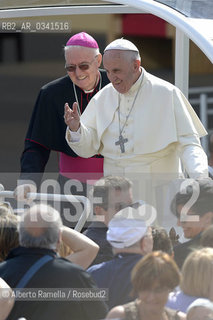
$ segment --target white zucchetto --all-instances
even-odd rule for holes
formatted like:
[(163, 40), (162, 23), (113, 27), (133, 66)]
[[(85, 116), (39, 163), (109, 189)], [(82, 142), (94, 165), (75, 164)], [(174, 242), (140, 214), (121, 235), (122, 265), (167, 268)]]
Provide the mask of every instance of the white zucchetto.
[(117, 39), (112, 42), (105, 48), (104, 52), (108, 51), (109, 50), (125, 50), (139, 52), (137, 48), (133, 43), (128, 40), (121, 38), (122, 39)]
[(107, 237), (107, 241), (115, 248), (125, 248), (130, 246), (134, 244), (144, 237), (148, 230), (148, 225), (144, 219), (145, 213), (147, 206), (145, 202), (136, 209), (132, 207), (127, 207), (123, 209), (116, 213), (110, 221), (108, 226)]

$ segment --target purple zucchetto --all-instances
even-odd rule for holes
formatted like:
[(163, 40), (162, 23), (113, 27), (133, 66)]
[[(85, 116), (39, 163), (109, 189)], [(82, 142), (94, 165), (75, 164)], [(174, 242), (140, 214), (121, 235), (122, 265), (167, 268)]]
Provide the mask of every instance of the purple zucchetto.
[(97, 43), (95, 39), (91, 36), (85, 32), (81, 32), (77, 34), (76, 34), (69, 39), (66, 44), (66, 46), (80, 46), (90, 48), (99, 48)]

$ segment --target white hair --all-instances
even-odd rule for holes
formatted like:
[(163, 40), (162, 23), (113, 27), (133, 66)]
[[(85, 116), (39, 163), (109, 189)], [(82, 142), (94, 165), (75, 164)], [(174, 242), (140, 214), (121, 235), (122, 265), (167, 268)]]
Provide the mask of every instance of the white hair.
[[(60, 216), (59, 212), (50, 206), (42, 204), (38, 204), (31, 207), (21, 218), (19, 225), (19, 239), (20, 245), (24, 247), (39, 248), (56, 249), (57, 244), (59, 240), (60, 230), (63, 224)], [(37, 229), (43, 230), (37, 236), (36, 232), (32, 232)]]

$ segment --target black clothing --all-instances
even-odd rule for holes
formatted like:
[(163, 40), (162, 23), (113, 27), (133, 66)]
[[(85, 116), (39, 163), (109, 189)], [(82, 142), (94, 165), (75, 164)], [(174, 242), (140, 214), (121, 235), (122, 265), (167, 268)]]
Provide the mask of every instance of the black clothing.
[[(25, 141), (25, 145), (23, 153), (21, 157), (21, 179), (29, 179), (35, 181), (38, 187), (39, 185), (49, 157), (51, 149), (52, 150), (64, 153), (69, 156), (74, 157), (78, 157), (68, 145), (65, 138), (66, 125), (64, 121), (64, 104), (67, 102), (71, 108), (73, 104), (76, 100), (73, 88), (73, 84), (68, 75), (67, 76), (57, 79), (43, 86), (40, 91), (32, 115)], [(81, 112), (83, 112), (91, 98), (99, 91), (100, 79), (97, 85), (93, 92), (89, 93), (86, 93), (81, 89), (75, 85)], [(103, 87), (110, 82), (109, 81), (105, 71), (100, 70), (101, 76), (101, 87)]]
[(123, 252), (115, 255), (113, 259), (109, 261), (103, 262), (99, 264), (92, 266), (87, 270), (90, 274), (99, 288), (109, 288), (109, 294), (108, 299), (106, 303), (110, 309), (115, 306), (123, 304), (129, 302), (134, 298), (130, 294), (132, 290), (131, 275), (132, 270), (138, 261), (144, 257), (140, 254)]
[(196, 236), (188, 241), (183, 243), (181, 243), (174, 247), (174, 259), (180, 269), (181, 269), (182, 266), (186, 258), (193, 250), (193, 249), (197, 249), (200, 247), (200, 243), (201, 233)]
[[(29, 248), (19, 247), (12, 250), (6, 260), (0, 264), (0, 276), (13, 288), (15, 288), (19, 281), (32, 265), (43, 256), (47, 254), (53, 256), (53, 260), (49, 261), (37, 271), (35, 275), (30, 279), (25, 288), (56, 288), (63, 291), (63, 288), (90, 288), (95, 288), (94, 282), (90, 278), (89, 274), (80, 267), (63, 258), (59, 258), (53, 250), (37, 248)], [(86, 299), (80, 301), (61, 299), (59, 302), (54, 299), (49, 300), (44, 298), (43, 301), (16, 301), (8, 320), (16, 320), (20, 317), (24, 317), (28, 320), (57, 320), (61, 319), (66, 320), (88, 320), (101, 319), (105, 317), (107, 311), (106, 306), (103, 302)]]
[(108, 227), (102, 222), (95, 221), (90, 224), (87, 229), (84, 233), (87, 237), (91, 239), (96, 243), (98, 244), (100, 248), (98, 253), (95, 259), (92, 263), (91, 265), (93, 265), (113, 259), (114, 256), (112, 251), (112, 247), (106, 238)]

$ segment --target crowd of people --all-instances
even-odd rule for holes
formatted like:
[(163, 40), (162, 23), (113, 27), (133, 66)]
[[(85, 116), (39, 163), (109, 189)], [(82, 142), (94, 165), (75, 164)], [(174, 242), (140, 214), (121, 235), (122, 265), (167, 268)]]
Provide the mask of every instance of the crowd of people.
[[(208, 175), (208, 164), (207, 157), (201, 146), (199, 137), (206, 135), (206, 131), (187, 100), (178, 88), (148, 73), (141, 65), (140, 53), (133, 43), (124, 39), (116, 39), (105, 48), (103, 58), (104, 71), (99, 69), (102, 59), (97, 42), (84, 31), (68, 39), (64, 50), (67, 75), (46, 85), (40, 91), (32, 116), (25, 142), (25, 146), (21, 159), (21, 183), (14, 192), (17, 201), (27, 200), (27, 193), (39, 189), (43, 173), (51, 151), (55, 150), (60, 152), (59, 182), (64, 192), (67, 181), (72, 181), (75, 188), (69, 192), (89, 196), (92, 209), (90, 221), (83, 233), (73, 230), (73, 220), (67, 218), (64, 205), (59, 211), (46, 203), (31, 203), (22, 215), (17, 215), (7, 203), (0, 203), (0, 319), (17, 320), (21, 318), (28, 320), (66, 319), (83, 320), (123, 319), (128, 320), (196, 320), (201, 319), (212, 320), (213, 308), (213, 181)], [(165, 219), (169, 221), (165, 228)]]
[[(212, 235), (213, 193), (213, 181), (209, 179), (199, 180), (194, 180), (199, 187), (200, 192), (187, 214), (180, 214), (181, 206), (187, 204), (193, 190), (193, 185), (188, 185), (184, 194), (177, 193), (171, 203), (172, 210), (180, 224), (181, 218), (188, 221), (181, 221), (181, 225), (187, 240), (183, 243), (177, 242), (173, 243), (168, 233), (163, 227), (150, 225), (143, 215), (147, 205), (145, 202), (133, 203), (132, 192), (132, 185), (128, 178), (116, 176), (107, 176), (100, 179), (95, 183), (91, 197), (96, 195), (94, 203), (95, 219), (83, 234), (63, 225), (59, 212), (49, 205), (40, 203), (30, 206), (21, 217), (16, 215), (11, 208), (1, 203), (0, 208), (0, 245), (1, 251), (0, 276), (3, 280), (1, 287), (9, 293), (5, 296), (2, 291), (0, 301), (8, 300), (2, 308), (2, 319), (6, 319), (5, 314), (9, 313), (8, 320), (23, 318), (30, 320), (56, 318), (63, 315), (63, 319), (115, 319), (159, 320), (204, 319), (199, 314), (204, 314), (206, 319), (212, 320), (213, 290), (213, 247), (211, 239)], [(61, 289), (60, 299), (55, 295), (47, 296), (43, 293), (42, 299), (34, 300), (32, 296), (24, 299), (19, 299), (18, 291), (23, 291), (27, 294), (38, 294), (39, 290), (45, 290), (52, 294)], [(69, 290), (78, 292), (69, 299), (67, 295)], [(200, 217), (200, 223), (193, 221), (192, 217)], [(88, 298), (88, 292), (92, 293), (92, 298)], [(202, 220), (207, 215), (207, 222)], [(96, 199), (103, 200), (100, 204)], [(195, 236), (197, 241), (192, 241)]]

